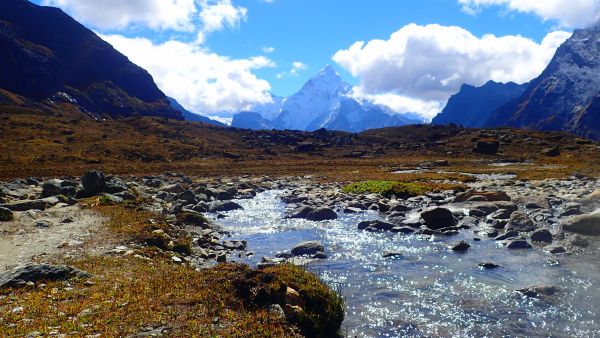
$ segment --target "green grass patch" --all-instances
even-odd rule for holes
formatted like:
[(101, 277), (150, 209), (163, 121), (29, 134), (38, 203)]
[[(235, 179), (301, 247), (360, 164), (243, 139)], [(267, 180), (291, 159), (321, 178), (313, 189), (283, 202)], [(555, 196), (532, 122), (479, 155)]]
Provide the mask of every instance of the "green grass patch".
[(394, 196), (401, 198), (408, 198), (421, 195), (434, 190), (432, 187), (416, 183), (410, 183), (394, 181), (366, 181), (364, 182), (354, 183), (346, 186), (343, 188), (343, 192), (357, 194), (376, 193), (388, 198)]

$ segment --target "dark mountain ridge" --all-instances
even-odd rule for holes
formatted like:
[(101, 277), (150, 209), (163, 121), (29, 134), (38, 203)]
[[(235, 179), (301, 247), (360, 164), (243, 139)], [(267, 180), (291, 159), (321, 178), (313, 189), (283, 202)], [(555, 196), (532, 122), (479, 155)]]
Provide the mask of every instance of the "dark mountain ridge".
[(38, 6), (26, 0), (1, 0), (0, 5), (0, 75), (0, 88), (36, 101), (41, 101), (49, 98), (58, 93), (64, 93), (72, 103), (77, 103), (83, 110), (112, 117), (124, 117), (133, 115), (156, 116), (179, 119), (183, 118), (179, 112), (171, 107), (166, 97), (155, 84), (151, 76), (143, 69), (132, 63), (124, 56), (90, 30), (86, 28), (57, 8)]

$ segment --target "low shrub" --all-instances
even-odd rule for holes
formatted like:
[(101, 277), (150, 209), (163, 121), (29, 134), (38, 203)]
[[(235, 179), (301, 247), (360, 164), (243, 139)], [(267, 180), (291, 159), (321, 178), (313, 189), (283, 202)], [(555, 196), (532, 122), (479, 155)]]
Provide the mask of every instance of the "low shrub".
[(343, 191), (347, 193), (359, 194), (372, 193), (376, 193), (388, 198), (394, 196), (400, 198), (407, 198), (422, 195), (433, 190), (432, 188), (422, 184), (393, 181), (382, 181), (367, 181), (351, 184), (344, 187)]

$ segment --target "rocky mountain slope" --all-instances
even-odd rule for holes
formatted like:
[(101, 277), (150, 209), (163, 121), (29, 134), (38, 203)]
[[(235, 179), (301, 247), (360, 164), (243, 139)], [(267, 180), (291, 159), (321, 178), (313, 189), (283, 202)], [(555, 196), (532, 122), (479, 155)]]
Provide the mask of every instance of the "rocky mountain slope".
[(519, 85), (512, 82), (506, 84), (490, 81), (480, 87), (475, 87), (464, 83), (459, 92), (451, 97), (442, 112), (433, 119), (432, 124), (439, 124), (443, 125), (452, 123), (475, 128), (482, 127), (484, 124), (497, 109), (508, 102), (522, 95), (527, 88), (527, 84)]
[(566, 41), (557, 51), (549, 65), (539, 77), (533, 80), (527, 90), (518, 98), (508, 103), (495, 112), (485, 124), (489, 126), (509, 126), (541, 130), (561, 130), (570, 132), (590, 138), (600, 139), (600, 110), (597, 102), (600, 91), (600, 24), (590, 28), (576, 30), (571, 38)]
[(24, 0), (2, 0), (0, 6), (0, 88), (37, 102), (47, 100), (62, 100), (78, 105), (80, 110), (90, 114), (116, 117), (136, 115), (155, 116), (182, 119), (181, 113), (170, 107), (166, 97), (155, 84), (152, 78), (146, 71), (132, 63), (124, 56), (90, 30), (86, 28), (57, 8), (39, 6)]
[(330, 66), (327, 66), (306, 83), (301, 90), (288, 98), (274, 97), (274, 102), (266, 105), (260, 105), (250, 110), (257, 115), (248, 115), (246, 111), (243, 116), (235, 117), (231, 126), (252, 129), (261, 128), (266, 125), (281, 130), (315, 130), (323, 128), (334, 130), (357, 132), (372, 128), (407, 125), (420, 122), (395, 113), (388, 108), (355, 98), (351, 96), (352, 86), (344, 81), (338, 73)]
[(194, 122), (198, 122), (205, 123), (217, 126), (226, 127), (225, 124), (220, 122), (201, 115), (197, 114), (191, 112), (186, 109), (180, 104), (174, 98), (168, 97), (171, 107), (179, 111), (183, 116), (186, 121)]

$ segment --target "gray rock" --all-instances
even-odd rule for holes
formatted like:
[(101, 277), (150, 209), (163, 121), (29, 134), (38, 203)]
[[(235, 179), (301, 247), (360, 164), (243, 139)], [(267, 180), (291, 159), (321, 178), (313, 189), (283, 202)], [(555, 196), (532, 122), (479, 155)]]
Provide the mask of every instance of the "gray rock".
[(563, 246), (554, 244), (555, 245), (550, 245), (545, 247), (544, 250), (545, 250), (553, 254), (558, 254), (567, 252), (566, 251), (566, 250)]
[(391, 232), (398, 233), (407, 234), (411, 234), (415, 232), (415, 229), (412, 228), (407, 226), (396, 226), (390, 230)]
[(172, 185), (167, 185), (162, 187), (161, 190), (170, 193), (175, 194), (179, 194), (184, 192), (186, 190), (178, 184), (170, 184)]
[(128, 190), (128, 188), (123, 181), (117, 178), (114, 178), (109, 181), (111, 182), (106, 183), (106, 186), (104, 190), (105, 191), (110, 194), (117, 194)]
[(326, 259), (328, 258), (327, 254), (326, 254), (323, 252), (318, 252), (311, 257), (314, 259)]
[(88, 171), (81, 179), (81, 183), (83, 187), (83, 192), (84, 196), (93, 196), (101, 192), (105, 189), (106, 181), (104, 174), (100, 171)]
[(490, 262), (481, 262), (483, 263), (479, 263), (478, 266), (483, 269), (495, 269), (500, 267), (500, 265)]
[(46, 220), (40, 220), (36, 222), (35, 222), (34, 226), (37, 228), (49, 228), (52, 224), (52, 223)]
[(578, 236), (574, 236), (570, 241), (571, 244), (575, 246), (582, 247), (588, 247), (589, 245), (589, 241), (586, 239), (582, 237), (577, 235)]
[(88, 278), (92, 276), (88, 273), (74, 267), (62, 265), (38, 264), (32, 264), (28, 265), (22, 266), (0, 274), (0, 288), (17, 287), (25, 286), (27, 282), (54, 281), (65, 280), (73, 278)]
[(333, 210), (330, 208), (324, 207), (316, 209), (311, 212), (310, 212), (306, 218), (307, 220), (316, 221), (333, 220), (337, 219), (337, 213)]
[(14, 216), (12, 211), (10, 209), (2, 207), (0, 207), (0, 222), (8, 222), (14, 220)]
[(372, 221), (364, 221), (359, 223), (358, 226), (358, 230), (363, 230), (367, 231), (372, 232), (391, 231), (394, 227), (395, 229), (396, 225), (391, 223), (385, 222), (378, 220), (374, 220)]
[(19, 211), (19, 212), (31, 210), (44, 210), (48, 207), (48, 203), (43, 200), (23, 200), (15, 202), (0, 205), (2, 207), (8, 209), (12, 211)]
[(313, 255), (319, 252), (323, 252), (326, 250), (325, 249), (322, 243), (317, 241), (308, 241), (297, 244), (291, 251), (291, 253), (295, 256), (309, 255)]
[(234, 199), (234, 195), (231, 193), (227, 191), (221, 191), (216, 194), (216, 198), (219, 200), (230, 200)]
[(41, 197), (44, 198), (59, 195), (61, 194), (61, 182), (56, 180), (50, 180), (52, 181), (45, 182), (42, 186), (42, 192)]
[(190, 204), (196, 204), (197, 202), (196, 196), (194, 192), (190, 190), (187, 190), (177, 195), (177, 199), (185, 201)]
[(469, 250), (468, 249), (472, 246), (471, 245), (464, 241), (461, 241), (454, 244), (450, 247), (452, 251), (460, 252), (464, 252)]
[(575, 216), (562, 222), (561, 226), (563, 230), (579, 234), (596, 236), (600, 236), (600, 209), (588, 214), (586, 214)]
[(232, 211), (234, 210), (243, 209), (243, 207), (236, 203), (231, 201), (221, 201), (219, 202), (215, 202), (210, 205), (209, 210), (211, 213)]
[(295, 209), (288, 214), (285, 218), (296, 219), (300, 218), (304, 219), (307, 218), (310, 213), (314, 211), (314, 208), (307, 206), (302, 206), (300, 207)]
[(510, 238), (514, 238), (518, 236), (519, 236), (519, 234), (518, 232), (514, 230), (509, 230), (511, 231), (507, 231), (503, 234), (495, 238), (496, 241), (500, 241), (505, 240)]
[(538, 229), (534, 231), (533, 231), (530, 236), (531, 240), (535, 242), (552, 243), (553, 237), (550, 231), (546, 229)]
[(556, 286), (548, 286), (543, 285), (539, 286), (533, 286), (521, 289), (515, 290), (527, 297), (534, 298), (547, 298), (555, 295), (562, 291), (562, 289)]
[(435, 230), (454, 226), (457, 224), (455, 219), (450, 210), (443, 208), (434, 208), (421, 213), (421, 217), (428, 228)]
[(404, 255), (400, 252), (396, 251), (384, 251), (383, 256), (385, 258), (397, 257), (401, 257)]
[(508, 240), (507, 246), (505, 246), (509, 249), (530, 249), (533, 247), (524, 239), (511, 239), (513, 240)]
[(521, 232), (530, 232), (536, 230), (538, 227), (528, 215), (524, 213), (516, 211), (518, 212), (513, 212), (505, 228), (507, 230), (515, 230)]

